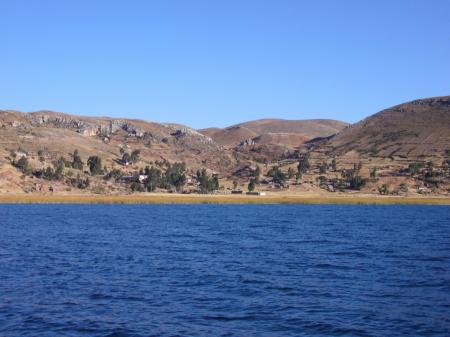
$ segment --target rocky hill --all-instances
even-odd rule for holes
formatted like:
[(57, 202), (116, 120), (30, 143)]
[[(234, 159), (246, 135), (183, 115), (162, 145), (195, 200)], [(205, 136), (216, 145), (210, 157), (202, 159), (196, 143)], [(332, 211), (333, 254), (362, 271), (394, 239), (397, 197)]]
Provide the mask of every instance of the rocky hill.
[(0, 111), (0, 165), (6, 165), (11, 151), (20, 150), (29, 154), (28, 158), (34, 167), (44, 166), (62, 156), (67, 158), (76, 148), (84, 162), (89, 156), (96, 155), (102, 158), (104, 165), (109, 167), (118, 166), (124, 152), (140, 151), (141, 165), (145, 165), (153, 161), (184, 161), (191, 169), (206, 168), (219, 172), (229, 171), (234, 159), (227, 153), (220, 150), (221, 146), (210, 138), (186, 126), (174, 124), (161, 124), (137, 120), (74, 116), (56, 112), (44, 111), (29, 113), (23, 113), (15, 111)]

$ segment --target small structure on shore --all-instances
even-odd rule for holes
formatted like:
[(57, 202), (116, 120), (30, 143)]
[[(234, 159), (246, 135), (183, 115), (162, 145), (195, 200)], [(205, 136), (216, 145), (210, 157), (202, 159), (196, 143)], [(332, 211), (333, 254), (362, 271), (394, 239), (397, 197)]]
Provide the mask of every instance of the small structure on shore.
[(249, 195), (264, 196), (267, 194), (264, 192), (252, 191), (251, 193), (250, 191), (245, 194)]

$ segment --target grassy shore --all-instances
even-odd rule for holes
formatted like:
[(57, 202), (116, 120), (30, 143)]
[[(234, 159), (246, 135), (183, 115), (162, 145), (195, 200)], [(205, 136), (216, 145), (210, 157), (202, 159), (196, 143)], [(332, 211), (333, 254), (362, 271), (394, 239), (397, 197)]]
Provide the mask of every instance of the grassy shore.
[(450, 197), (443, 197), (419, 196), (411, 197), (389, 196), (361, 195), (312, 195), (274, 194), (263, 196), (231, 195), (199, 195), (191, 194), (187, 195), (175, 194), (146, 194), (124, 195), (62, 195), (4, 194), (0, 196), (0, 203), (52, 203), (85, 204), (362, 204), (418, 204), (441, 205), (450, 205)]

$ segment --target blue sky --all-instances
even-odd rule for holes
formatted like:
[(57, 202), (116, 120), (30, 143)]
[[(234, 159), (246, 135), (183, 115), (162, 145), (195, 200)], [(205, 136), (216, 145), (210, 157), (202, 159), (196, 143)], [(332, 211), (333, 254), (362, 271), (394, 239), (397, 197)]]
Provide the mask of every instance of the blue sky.
[(299, 1), (274, 0), (182, 1), (163, 0), (159, 1), (91, 1), (0, 0), (0, 109), (15, 109), (25, 111), (47, 109), (83, 115), (102, 115), (184, 123), (194, 127), (225, 126), (252, 119), (273, 117), (291, 119), (330, 118), (354, 122), (387, 107), (412, 99), (450, 94), (450, 1), (429, 0), (425, 1)]

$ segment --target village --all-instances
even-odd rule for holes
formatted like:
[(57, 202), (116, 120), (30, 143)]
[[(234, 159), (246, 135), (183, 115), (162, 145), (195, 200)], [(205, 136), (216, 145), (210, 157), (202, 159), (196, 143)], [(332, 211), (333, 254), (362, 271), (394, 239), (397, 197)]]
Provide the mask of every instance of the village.
[[(26, 193), (70, 193), (123, 194), (151, 192), (189, 194), (241, 194), (259, 196), (276, 193), (300, 194), (305, 193), (355, 193), (360, 192), (385, 195), (432, 194), (447, 194), (450, 180), (450, 159), (448, 153), (440, 166), (429, 162), (417, 162), (402, 166), (376, 165), (372, 162), (350, 162), (346, 164), (336, 159), (326, 160), (311, 157), (310, 152), (298, 153), (294, 156), (262, 164), (256, 163), (243, 165), (227, 176), (213, 170), (202, 168), (196, 170), (189, 168), (182, 162), (170, 162), (166, 160), (157, 160), (143, 163), (138, 150), (130, 151), (121, 151), (123, 156), (115, 161), (117, 165), (110, 167), (102, 164), (102, 159), (97, 156), (90, 156), (84, 163), (76, 149), (68, 159), (60, 157), (49, 165), (43, 152), (32, 154), (20, 148), (9, 152), (12, 165), (23, 174)], [(41, 165), (36, 165), (37, 159)]]

